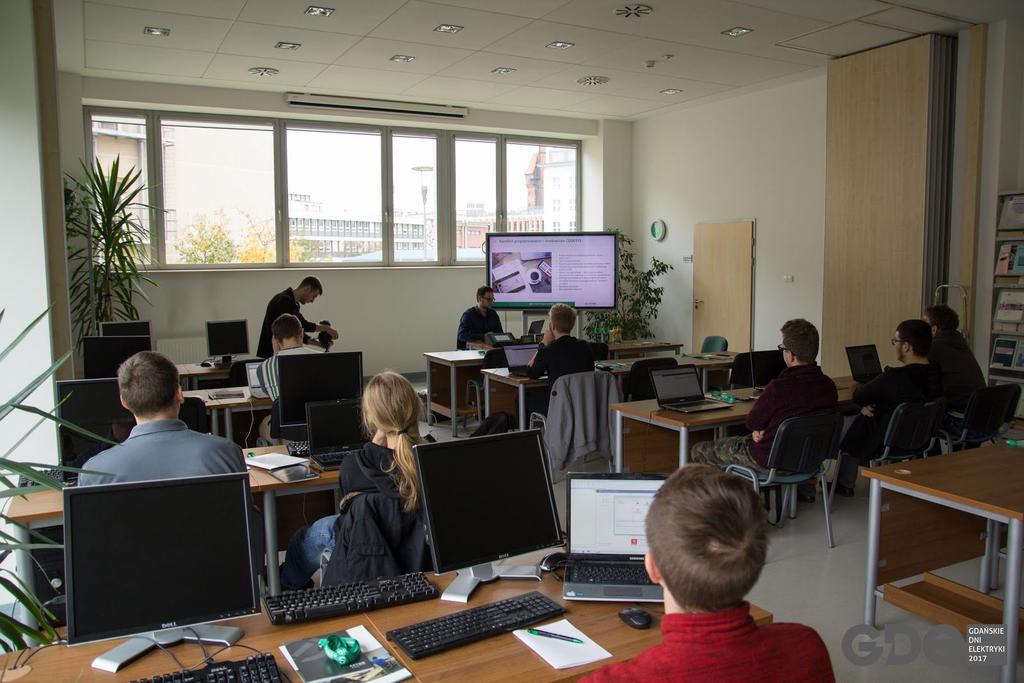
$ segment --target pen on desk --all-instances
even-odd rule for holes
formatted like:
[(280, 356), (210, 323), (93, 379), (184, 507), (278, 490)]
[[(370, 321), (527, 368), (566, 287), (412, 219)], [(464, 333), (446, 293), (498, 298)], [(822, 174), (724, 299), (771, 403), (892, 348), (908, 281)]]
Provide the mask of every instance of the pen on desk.
[(561, 640), (578, 644), (584, 644), (584, 642), (580, 639), (551, 632), (531, 628), (525, 630), (532, 635), (546, 637)]

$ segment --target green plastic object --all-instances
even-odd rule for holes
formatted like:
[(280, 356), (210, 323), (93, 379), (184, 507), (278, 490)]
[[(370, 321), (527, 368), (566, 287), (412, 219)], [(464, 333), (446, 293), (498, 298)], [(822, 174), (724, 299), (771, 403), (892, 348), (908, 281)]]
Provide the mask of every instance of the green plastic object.
[(1024, 440), (1018, 440), (1008, 439), (1005, 441), (1006, 445), (1013, 447), (1024, 448)]
[(348, 665), (357, 661), (361, 654), (361, 649), (357, 640), (349, 637), (335, 635), (332, 635), (319, 639), (318, 644), (328, 658), (342, 665)]

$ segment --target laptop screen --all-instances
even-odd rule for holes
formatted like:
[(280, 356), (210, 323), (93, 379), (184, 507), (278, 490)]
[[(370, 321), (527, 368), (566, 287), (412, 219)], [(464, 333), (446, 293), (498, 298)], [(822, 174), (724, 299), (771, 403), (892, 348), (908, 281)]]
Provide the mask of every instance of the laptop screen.
[(675, 401), (694, 400), (700, 400), (704, 397), (699, 376), (695, 366), (689, 365), (675, 368), (660, 369), (651, 371), (651, 377), (658, 403), (670, 403)]
[(537, 344), (528, 344), (526, 345), (510, 345), (503, 347), (506, 357), (508, 368), (526, 366), (538, 349)]
[(259, 368), (262, 363), (247, 363), (246, 366), (247, 380), (249, 388), (252, 389), (262, 388), (262, 384), (259, 377)]
[(875, 345), (863, 345), (859, 346), (846, 347), (846, 350), (851, 371), (852, 377), (873, 377), (879, 375), (882, 371), (877, 351)]
[(648, 547), (644, 527), (647, 511), (657, 491), (663, 483), (664, 478), (625, 478), (603, 477), (597, 478), (569, 477), (569, 554), (574, 555), (641, 555), (647, 552)]
[(360, 403), (358, 399), (307, 403), (307, 425), (310, 453), (333, 451), (339, 447), (359, 447), (367, 441), (363, 431)]

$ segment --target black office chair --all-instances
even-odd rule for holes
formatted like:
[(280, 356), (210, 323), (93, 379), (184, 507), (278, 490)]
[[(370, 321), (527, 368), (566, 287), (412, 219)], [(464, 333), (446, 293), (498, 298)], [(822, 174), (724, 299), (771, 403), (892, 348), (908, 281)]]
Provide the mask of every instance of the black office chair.
[[(466, 397), (467, 405), (477, 407), (478, 419), (482, 421), (484, 417), (483, 413), (484, 403), (482, 399), (483, 393), (483, 378), (474, 378), (467, 381), (466, 390)], [(483, 359), (482, 369), (503, 368), (508, 367), (508, 362), (503, 348), (495, 348), (487, 351)]]
[(979, 388), (971, 394), (964, 412), (962, 429), (959, 434), (949, 434), (949, 452), (969, 447), (974, 447), (986, 442), (994, 441), (1003, 425), (1013, 418), (1021, 393), (1021, 386), (1013, 383)]
[(658, 369), (676, 367), (678, 362), (674, 356), (664, 356), (637, 360), (632, 364), (629, 374), (623, 379), (623, 394), (626, 401), (636, 401), (656, 398), (651, 379), (651, 371)]
[(210, 433), (209, 418), (204, 401), (197, 397), (186, 397), (179, 409), (179, 419), (183, 421), (187, 425), (190, 430), (202, 433)]
[(883, 452), (879, 457), (870, 461), (872, 467), (893, 462), (899, 462), (918, 457), (926, 457), (941, 438), (941, 423), (945, 410), (945, 402), (943, 398), (929, 403), (901, 403), (893, 412), (883, 438)]
[(607, 361), (609, 356), (609, 348), (608, 344), (601, 342), (589, 342), (592, 354), (595, 362)]
[(777, 377), (786, 367), (782, 352), (778, 350), (746, 352), (737, 354), (734, 359), (729, 378), (729, 389), (748, 388), (754, 386), (764, 386)]
[(796, 495), (797, 486), (816, 477), (820, 486), (826, 524), (827, 543), (829, 548), (834, 547), (828, 492), (824, 481), (825, 461), (838, 458), (843, 419), (837, 412), (794, 417), (784, 420), (776, 432), (767, 461), (768, 473), (741, 465), (729, 465), (725, 471), (749, 479), (757, 493), (768, 487), (777, 487), (783, 490), (781, 509), (776, 524), (781, 527)]

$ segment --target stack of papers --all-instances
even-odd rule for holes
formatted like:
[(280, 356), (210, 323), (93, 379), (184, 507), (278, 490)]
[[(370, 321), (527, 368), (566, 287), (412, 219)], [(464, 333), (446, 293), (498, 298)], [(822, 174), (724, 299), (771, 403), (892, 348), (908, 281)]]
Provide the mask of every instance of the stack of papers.
[(562, 620), (541, 626), (533, 627), (544, 631), (583, 640), (582, 644), (541, 636), (531, 635), (524, 629), (514, 631), (514, 635), (544, 659), (548, 664), (557, 669), (564, 669), (583, 665), (611, 657), (610, 653), (585, 635), (567, 620)]
[(249, 457), (245, 461), (247, 466), (254, 467), (270, 471), (287, 467), (292, 467), (298, 465), (303, 465), (308, 463), (308, 459), (279, 453), (270, 453), (264, 455)]

